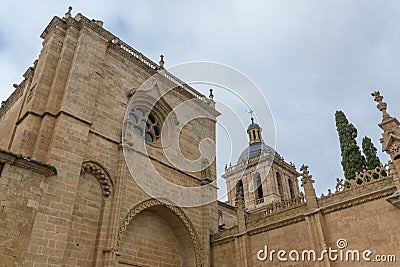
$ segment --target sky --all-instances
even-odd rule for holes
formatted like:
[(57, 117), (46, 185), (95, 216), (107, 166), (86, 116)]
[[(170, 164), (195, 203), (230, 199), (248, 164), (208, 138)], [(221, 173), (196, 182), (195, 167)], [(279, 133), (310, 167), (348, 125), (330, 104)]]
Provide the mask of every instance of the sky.
[[(73, 8), (72, 15), (81, 13), (87, 17), (104, 21), (105, 28), (157, 63), (161, 54), (165, 55), (166, 67), (187, 62), (200, 61), (209, 61), (227, 65), (239, 71), (251, 79), (261, 91), (268, 102), (276, 127), (275, 140), (276, 150), (288, 161), (295, 163), (298, 169), (302, 164), (306, 164), (316, 183), (317, 194), (326, 193), (328, 188), (334, 188), (337, 177), (343, 177), (339, 144), (334, 117), (335, 111), (342, 110), (358, 130), (359, 146), (363, 136), (368, 135), (378, 149), (381, 160), (385, 162), (389, 159), (381, 150), (379, 139), (382, 131), (378, 126), (381, 116), (370, 93), (379, 89), (388, 105), (389, 114), (400, 118), (400, 112), (397, 108), (400, 98), (400, 74), (400, 1), (340, 0), (263, 0), (241, 1), (237, 0), (171, 1), (128, 1), (124, 0), (104, 1), (95, 0), (77, 1), (56, 1), (52, 0), (26, 1), (4, 1), (0, 10), (0, 99), (5, 100), (13, 91), (12, 84), (21, 82), (22, 75), (38, 56), (41, 48), (40, 35), (53, 16), (63, 16), (70, 4)], [(247, 136), (243, 127), (238, 127), (239, 141), (231, 144), (232, 152), (218, 145), (224, 143), (227, 136), (219, 129), (217, 139), (218, 172), (222, 174), (225, 163), (235, 163), (240, 153), (247, 145)], [(238, 105), (235, 111), (242, 117), (248, 116), (245, 105)], [(265, 137), (275, 129), (262, 125)], [(217, 87), (214, 93), (217, 100), (219, 91)], [(254, 110), (259, 118), (264, 115)], [(267, 137), (265, 143), (270, 143)]]

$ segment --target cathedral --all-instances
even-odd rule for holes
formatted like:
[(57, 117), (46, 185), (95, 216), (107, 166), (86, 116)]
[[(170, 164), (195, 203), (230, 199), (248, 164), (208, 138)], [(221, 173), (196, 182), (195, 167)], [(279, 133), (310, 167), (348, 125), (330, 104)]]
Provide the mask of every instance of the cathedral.
[[(100, 266), (171, 267), (332, 266), (399, 266), (400, 256), (400, 122), (388, 113), (388, 106), (379, 92), (372, 93), (383, 121), (375, 123), (382, 129), (382, 149), (391, 156), (388, 164), (357, 174), (355, 180), (345, 182), (338, 180), (336, 188), (319, 197), (315, 193), (312, 169), (304, 165), (298, 170), (263, 140), (262, 127), (252, 119), (247, 129), (248, 146), (233, 165), (226, 166), (223, 176), (228, 188), (228, 202), (217, 201), (216, 159), (198, 150), (205, 139), (212, 140), (211, 154), (215, 154), (216, 124), (220, 113), (216, 109), (212, 94), (205, 96), (165, 69), (163, 56), (157, 64), (104, 28), (102, 21), (90, 19), (79, 13), (72, 17), (70, 8), (62, 18), (55, 16), (41, 34), (43, 40), (41, 52), (8, 99), (2, 102), (0, 115), (0, 266)], [(179, 108), (182, 102), (188, 102), (196, 119), (183, 118)]]

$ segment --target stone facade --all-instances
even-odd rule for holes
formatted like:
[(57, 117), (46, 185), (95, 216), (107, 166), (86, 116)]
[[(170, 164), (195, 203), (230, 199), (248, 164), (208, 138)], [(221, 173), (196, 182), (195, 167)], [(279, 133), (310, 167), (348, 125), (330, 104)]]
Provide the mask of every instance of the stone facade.
[[(216, 232), (218, 227), (217, 202), (198, 207), (182, 208), (156, 200), (140, 188), (133, 178), (153, 179), (146, 165), (139, 165), (132, 176), (124, 160), (122, 134), (125, 111), (132, 96), (144, 81), (157, 74), (162, 75), (167, 83), (173, 83), (176, 88), (165, 95), (152, 111), (158, 119), (164, 117), (163, 110), (173, 110), (176, 105), (188, 99), (198, 100), (193, 107), (199, 115), (212, 119), (200, 119), (192, 121), (183, 128), (179, 142), (183, 154), (189, 158), (195, 158), (199, 156), (198, 145), (200, 140), (207, 138), (215, 141), (215, 126), (217, 113), (213, 106), (213, 101), (186, 85), (179, 84), (179, 80), (156, 64), (103, 28), (101, 22), (89, 19), (80, 14), (72, 17), (68, 12), (64, 18), (54, 17), (41, 36), (43, 40), (43, 47), (37, 61), (24, 75), (24, 79), (0, 110), (1, 148), (54, 166), (58, 173), (51, 175), (47, 172), (18, 168), (19, 161), (4, 165), (1, 184), (9, 190), (20, 192), (14, 198), (11, 193), (2, 195), (1, 204), (1, 214), (6, 220), (0, 257), (3, 266), (210, 266), (210, 232)], [(207, 169), (207, 178), (200, 172), (186, 172), (174, 167), (156, 145), (148, 144), (148, 155), (134, 154), (139, 163), (149, 158), (154, 168), (171, 182), (186, 187), (198, 186), (212, 182), (216, 177), (215, 160)], [(17, 188), (33, 191), (25, 193)], [(14, 215), (19, 219), (11, 223)]]
[[(346, 239), (349, 249), (370, 250), (377, 254), (396, 254), (400, 250), (399, 213), (400, 185), (399, 122), (386, 113), (386, 106), (378, 92), (373, 94), (384, 117), (380, 126), (384, 132), (382, 140), (383, 147), (391, 156), (390, 168), (383, 167), (360, 174), (358, 183), (339, 183), (336, 192), (320, 198), (316, 197), (312, 178), (306, 166), (302, 167), (301, 174), (274, 151), (263, 145), (260, 125), (251, 124), (248, 131), (251, 146), (264, 148), (254, 157), (246, 156), (234, 166), (227, 167), (225, 177), (230, 188), (229, 203), (214, 202), (194, 207), (180, 207), (174, 204), (174, 199), (157, 199), (145, 192), (138, 184), (137, 179), (142, 179), (158, 192), (162, 192), (154, 182), (156, 178), (149, 170), (149, 163), (171, 183), (186, 187), (215, 184), (216, 176), (215, 160), (203, 171), (183, 171), (172, 164), (154, 140), (157, 130), (146, 143), (147, 154), (136, 152), (130, 155), (140, 164), (133, 172), (128, 168), (124, 154), (129, 134), (124, 135), (125, 115), (130, 100), (146, 80), (155, 75), (175, 88), (155, 104), (151, 114), (160, 121), (183, 101), (194, 99), (193, 109), (200, 115), (208, 118), (191, 121), (180, 132), (179, 145), (183, 155), (192, 160), (199, 158), (199, 144), (205, 137), (215, 141), (215, 124), (219, 113), (215, 110), (213, 100), (202, 95), (164, 70), (163, 58), (156, 64), (103, 28), (102, 21), (91, 20), (80, 14), (72, 17), (69, 10), (63, 18), (54, 17), (43, 33), (43, 47), (38, 59), (24, 74), (24, 79), (0, 109), (0, 256), (0, 266), (242, 266), (396, 266), (396, 263), (359, 262), (321, 261), (279, 261), (259, 260), (266, 254), (263, 248), (293, 250), (314, 250), (318, 252), (329, 247), (337, 248), (339, 239)], [(216, 195), (216, 188), (212, 186), (205, 198)], [(297, 178), (300, 174), (304, 195), (300, 191)], [(239, 191), (237, 184), (240, 179), (242, 183)]]

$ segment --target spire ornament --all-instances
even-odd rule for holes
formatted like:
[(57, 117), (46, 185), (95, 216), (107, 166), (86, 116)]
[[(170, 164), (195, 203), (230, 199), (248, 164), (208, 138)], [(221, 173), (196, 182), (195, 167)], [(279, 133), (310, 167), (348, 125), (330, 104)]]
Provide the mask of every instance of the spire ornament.
[(209, 97), (212, 101), (214, 99), (213, 90), (214, 89), (209, 89), (210, 95), (209, 93)]
[(301, 173), (302, 171), (301, 176), (302, 174), (303, 178), (310, 178), (313, 176), (309, 175), (308, 167), (309, 169), (309, 167), (303, 164), (300, 168)]
[(67, 11), (64, 16), (64, 19), (67, 19), (71, 17), (71, 14), (72, 8), (73, 7), (69, 6)]
[(165, 64), (164, 60), (164, 56), (162, 55), (160, 55), (160, 62), (159, 60), (160, 69), (164, 69), (164, 64)]
[(378, 103), (377, 108), (382, 112), (383, 120), (384, 122), (392, 117), (387, 113), (387, 103), (385, 102), (383, 102), (383, 95), (382, 97), (379, 91), (376, 91), (370, 94), (374, 97), (374, 101), (375, 101)]

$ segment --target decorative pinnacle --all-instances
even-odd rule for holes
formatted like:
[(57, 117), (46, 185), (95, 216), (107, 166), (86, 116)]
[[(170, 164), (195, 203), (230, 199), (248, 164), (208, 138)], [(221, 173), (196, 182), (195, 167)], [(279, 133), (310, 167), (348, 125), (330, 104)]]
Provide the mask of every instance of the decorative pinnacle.
[(314, 182), (313, 178), (312, 180), (312, 175), (310, 175), (308, 170), (308, 166), (307, 166), (303, 164), (300, 169), (300, 171), (303, 173), (299, 174), (302, 176), (301, 182), (302, 180), (302, 185), (304, 188), (305, 184), (315, 183)]
[(309, 167), (303, 164), (300, 168), (300, 171), (302, 171), (302, 174), (309, 174), (308, 167), (309, 169)]
[(383, 95), (382, 97), (379, 91), (376, 91), (370, 94), (374, 97), (374, 101), (376, 101), (378, 103), (377, 108), (382, 112), (383, 116), (383, 120), (386, 120), (391, 118), (391, 117), (387, 112), (387, 103), (383, 102)]
[(65, 14), (64, 18), (66, 19), (70, 17), (71, 17), (71, 15), (72, 7), (70, 6), (69, 5), (68, 10)]
[(210, 91), (209, 97), (212, 101), (214, 97), (213, 93), (213, 89), (208, 90)]
[(164, 60), (164, 56), (162, 55), (160, 55), (160, 62), (159, 60), (160, 69), (164, 69), (164, 62), (165, 64)]

